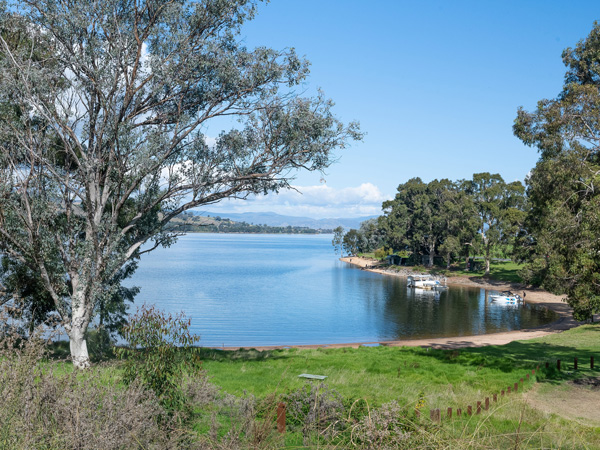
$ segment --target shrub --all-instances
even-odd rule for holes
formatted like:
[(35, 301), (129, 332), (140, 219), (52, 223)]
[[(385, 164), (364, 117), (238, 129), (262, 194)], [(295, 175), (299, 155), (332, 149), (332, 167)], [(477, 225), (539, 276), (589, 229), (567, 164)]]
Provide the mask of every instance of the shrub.
[(145, 387), (155, 393), (162, 406), (169, 412), (180, 411), (186, 411), (189, 405), (182, 387), (185, 374), (193, 377), (200, 372), (201, 367), (200, 354), (193, 346), (200, 338), (192, 334), (189, 329), (191, 322), (182, 312), (174, 316), (144, 305), (129, 319), (129, 323), (122, 329), (122, 334), (128, 343), (128, 347), (117, 348), (116, 352), (120, 358), (124, 360), (124, 368), (123, 377), (125, 384), (130, 384), (137, 380)]
[(66, 363), (57, 364), (45, 359), (47, 352), (46, 340), (41, 338), (44, 334), (40, 331), (24, 337), (11, 328), (0, 314), (3, 332), (0, 336), (0, 449), (75, 449), (82, 450), (103, 449), (107, 450), (128, 449), (162, 449), (172, 446), (171, 435), (159, 427), (157, 419), (163, 411), (154, 394), (134, 382), (128, 387), (108, 385), (102, 377), (103, 369), (91, 368), (84, 372), (76, 371), (65, 374)]

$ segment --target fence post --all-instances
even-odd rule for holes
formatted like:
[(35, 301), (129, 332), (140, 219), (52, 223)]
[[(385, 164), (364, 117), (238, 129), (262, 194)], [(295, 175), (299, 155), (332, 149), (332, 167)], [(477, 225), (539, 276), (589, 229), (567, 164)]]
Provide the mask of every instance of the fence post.
[(493, 395), (493, 402), (497, 402), (497, 395), (495, 392)]
[(280, 402), (278, 405), (277, 412), (277, 431), (282, 434), (285, 433), (286, 427), (286, 407), (285, 403)]
[(524, 379), (522, 378), (520, 378), (520, 383), (523, 384), (524, 383)]
[(526, 378), (529, 382), (530, 377), (529, 373), (527, 375), (526, 373)]
[(436, 411), (436, 420), (439, 424), (441, 421), (441, 412), (439, 408), (437, 408)]
[(472, 414), (472, 407), (473, 406), (469, 405), (467, 407), (467, 413), (470, 417)]
[(532, 375), (536, 375), (535, 374), (536, 369), (532, 369)]
[(476, 414), (481, 414), (482, 404), (482, 402), (481, 401), (477, 401), (477, 405)]
[(557, 370), (560, 371), (561, 369), (561, 361), (559, 358), (557, 361)]
[(461, 408), (457, 408), (457, 412), (456, 412), (458, 417), (460, 417), (462, 414), (462, 410)]
[(447, 416), (449, 419), (452, 418), (452, 409), (453, 408), (449, 407), (447, 409)]
[(518, 392), (518, 383), (514, 383), (514, 391), (515, 393)]
[(511, 387), (509, 386), (507, 389), (507, 395), (510, 395), (511, 391)]
[(486, 411), (489, 410), (489, 406), (490, 400), (489, 402), (489, 397), (486, 397), (485, 400), (485, 406), (484, 408)]
[(502, 398), (505, 394), (505, 391), (503, 390), (501, 390), (501, 396)]
[(574, 370), (578, 370), (578, 359), (576, 356), (574, 359)]

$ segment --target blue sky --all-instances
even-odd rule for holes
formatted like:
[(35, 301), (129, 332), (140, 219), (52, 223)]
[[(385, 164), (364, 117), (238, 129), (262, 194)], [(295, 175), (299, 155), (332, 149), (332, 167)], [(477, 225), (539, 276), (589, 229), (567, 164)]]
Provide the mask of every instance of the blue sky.
[(309, 94), (320, 88), (336, 103), (335, 112), (342, 121), (358, 120), (367, 137), (339, 153), (340, 161), (329, 168), (325, 177), (317, 173), (300, 173), (294, 183), (304, 195), (288, 192), (243, 202), (226, 202), (208, 208), (214, 211), (270, 211), (291, 215), (308, 215), (316, 217), (353, 217), (380, 213), (382, 200), (393, 197), (398, 185), (417, 175), (427, 182), (435, 178), (468, 179), (476, 172), (500, 173), (506, 181), (523, 180), (538, 158), (537, 150), (525, 146), (511, 133), (518, 106), (534, 109), (538, 100), (555, 97), (561, 89), (565, 70), (561, 58), (562, 51), (586, 37), (596, 19), (600, 19), (600, 3), (589, 1), (480, 1), (304, 0), (273, 0), (267, 4), (261, 4), (256, 18), (244, 26), (241, 37), (248, 47), (263, 45), (275, 48), (293, 47), (311, 61), (311, 74), (306, 89)]

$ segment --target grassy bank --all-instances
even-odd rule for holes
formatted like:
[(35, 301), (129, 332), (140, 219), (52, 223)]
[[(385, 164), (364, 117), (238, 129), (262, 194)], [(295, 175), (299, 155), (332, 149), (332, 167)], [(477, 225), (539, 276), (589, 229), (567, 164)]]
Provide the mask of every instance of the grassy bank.
[[(10, 418), (0, 429), (0, 448), (39, 448), (21, 444), (21, 436), (29, 434), (48, 449), (69, 448), (157, 448), (241, 449), (246, 448), (473, 448), (600, 448), (600, 415), (595, 412), (600, 391), (571, 384), (575, 380), (599, 376), (598, 365), (591, 371), (588, 358), (593, 355), (600, 359), (600, 325), (586, 325), (561, 333), (505, 345), (446, 351), (420, 348), (370, 347), (333, 349), (256, 351), (251, 349), (235, 351), (200, 349), (204, 374), (197, 379), (184, 378), (182, 389), (194, 410), (165, 428), (165, 416), (155, 398), (122, 383), (123, 363), (113, 358), (96, 365), (91, 371), (77, 373), (68, 362), (17, 358), (4, 372), (3, 394), (0, 399), (0, 418)], [(506, 396), (479, 415), (456, 417), (457, 407), (466, 412), (469, 404), (475, 413), (477, 403), (517, 382), (524, 378), (517, 395)], [(275, 411), (280, 400), (288, 404), (287, 432), (282, 436), (275, 431)], [(444, 416), (447, 407), (453, 408), (454, 418), (437, 424), (429, 421), (429, 409), (439, 408)], [(120, 443), (112, 430), (116, 426), (136, 432)], [(327, 376), (324, 384), (299, 378), (302, 372)], [(565, 402), (553, 414), (546, 406), (553, 397)], [(38, 364), (31, 382), (26, 382), (29, 364)], [(537, 365), (543, 367), (528, 382), (525, 377)], [(28, 411), (40, 410), (40, 414), (22, 416), (23, 404)], [(74, 436), (69, 430), (74, 426), (86, 431)], [(575, 413), (565, 414), (566, 406), (573, 402)], [(573, 370), (572, 361), (579, 357), (580, 370)], [(556, 369), (556, 359), (562, 359), (562, 371)], [(55, 356), (65, 349), (57, 344)], [(163, 417), (155, 427), (153, 417)], [(548, 370), (544, 369), (546, 360), (551, 363)], [(77, 413), (72, 415), (74, 401)]]
[[(263, 398), (273, 392), (283, 393), (297, 390), (309, 382), (297, 377), (302, 373), (325, 375), (327, 386), (336, 390), (351, 404), (359, 400), (373, 409), (394, 401), (410, 410), (419, 405), (427, 417), (430, 408), (461, 408), (464, 412), (470, 404), (475, 412), (476, 403), (512, 385), (538, 365), (544, 368), (547, 360), (551, 368), (539, 371), (520, 387), (521, 391), (548, 393), (555, 389), (571, 389), (569, 382), (575, 379), (600, 375), (597, 369), (589, 370), (589, 358), (593, 355), (600, 356), (599, 325), (587, 325), (568, 331), (532, 340), (516, 342), (507, 345), (449, 351), (414, 348), (389, 348), (385, 347), (352, 349), (280, 350), (261, 352), (246, 350), (229, 352), (203, 349), (204, 366), (214, 383), (227, 392), (239, 395), (250, 393)], [(432, 431), (430, 436), (441, 448), (452, 443), (460, 447), (485, 448), (489, 445), (496, 448), (600, 448), (599, 428), (583, 424), (576, 418), (566, 419), (558, 415), (544, 413), (525, 401), (522, 392), (492, 405), (492, 413), (446, 421)], [(287, 438), (289, 445), (298, 444), (299, 435), (293, 433)], [(576, 356), (580, 362), (579, 371), (572, 370), (572, 361)], [(556, 359), (562, 359), (562, 371), (556, 370)]]

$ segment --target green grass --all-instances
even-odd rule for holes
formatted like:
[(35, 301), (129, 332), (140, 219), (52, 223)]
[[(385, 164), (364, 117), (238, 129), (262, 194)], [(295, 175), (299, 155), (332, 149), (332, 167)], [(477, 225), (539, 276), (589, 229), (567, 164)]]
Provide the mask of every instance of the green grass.
[[(258, 396), (297, 389), (308, 381), (298, 377), (302, 372), (328, 376), (326, 383), (348, 397), (366, 399), (370, 404), (379, 405), (394, 399), (406, 404), (417, 400), (420, 391), (424, 392), (430, 407), (455, 407), (501, 390), (517, 381), (538, 364), (543, 366), (546, 361), (562, 360), (563, 364), (571, 364), (574, 357), (578, 357), (583, 368), (592, 354), (600, 358), (600, 325), (587, 325), (566, 332), (532, 340), (514, 342), (506, 345), (450, 351), (407, 347), (389, 347), (297, 350), (299, 349), (265, 351), (248, 350), (230, 351), (203, 349), (204, 367), (215, 383), (231, 394), (251, 393)], [(550, 371), (544, 378), (558, 383), (570, 377), (564, 373), (560, 374)]]
[[(204, 371), (223, 392), (239, 396), (252, 394), (261, 399), (268, 399), (271, 394), (286, 394), (311, 382), (297, 377), (302, 373), (327, 375), (326, 384), (340, 393), (348, 406), (358, 399), (366, 413), (392, 400), (412, 410), (422, 395), (424, 402), (420, 433), (432, 448), (600, 448), (600, 427), (592, 427), (538, 411), (523, 400), (523, 391), (530, 391), (536, 384), (539, 391), (550, 392), (554, 389), (569, 389), (568, 381), (578, 377), (600, 376), (600, 324), (591, 324), (536, 339), (514, 342), (506, 345), (456, 350), (439, 350), (403, 347), (371, 347), (332, 349), (294, 349), (263, 351), (248, 349), (227, 351), (201, 348)], [(434, 426), (428, 421), (429, 409), (440, 408), (443, 412), (449, 407), (466, 409), (469, 404), (475, 409), (477, 403), (526, 377), (539, 364), (542, 368), (519, 388), (521, 392), (492, 405), (490, 412), (479, 416), (456, 418)], [(103, 373), (101, 379), (108, 384), (119, 383), (121, 370), (119, 362), (113, 360), (98, 367)], [(201, 411), (192, 428), (203, 433), (208, 432), (212, 418), (210, 407)], [(302, 433), (296, 429), (286, 434), (284, 442), (287, 448), (304, 448)], [(218, 412), (216, 419), (223, 427), (218, 434), (225, 434), (232, 425), (232, 417)], [(590, 371), (588, 358), (596, 356), (597, 368)], [(580, 370), (573, 371), (573, 357), (579, 358)], [(69, 364), (62, 363), (59, 371), (70, 372)], [(556, 359), (561, 359), (563, 371), (556, 371)], [(550, 369), (544, 369), (545, 361), (550, 361)]]
[[(238, 395), (249, 392), (261, 398), (272, 392), (283, 393), (291, 391), (309, 382), (297, 377), (302, 373), (327, 375), (326, 383), (349, 399), (364, 399), (371, 409), (394, 399), (412, 409), (421, 394), (425, 397), (424, 417), (430, 408), (440, 408), (443, 412), (448, 407), (466, 409), (469, 404), (475, 409), (477, 403), (517, 382), (539, 364), (542, 368), (519, 388), (521, 392), (492, 405), (493, 413), (471, 418), (467, 417), (444, 422), (430, 439), (440, 439), (440, 449), (454, 441), (457, 448), (600, 448), (600, 428), (589, 427), (555, 416), (549, 416), (533, 408), (523, 401), (522, 391), (529, 391), (536, 382), (551, 389), (577, 377), (600, 376), (600, 325), (593, 324), (531, 340), (514, 342), (506, 345), (464, 349), (453, 351), (390, 347), (300, 350), (294, 349), (259, 352), (255, 350), (224, 351), (203, 349), (204, 367), (214, 383), (227, 392)], [(588, 358), (596, 355), (597, 368), (590, 371)], [(290, 446), (297, 444), (298, 436), (293, 434), (286, 439)], [(576, 373), (572, 368), (573, 357), (579, 358), (580, 368)], [(562, 360), (562, 371), (556, 371), (556, 359)], [(550, 362), (550, 369), (544, 369), (546, 360)]]
[[(521, 283), (522, 280), (518, 273), (524, 265), (510, 261), (504, 262), (491, 262), (490, 264), (490, 273), (487, 279), (511, 283)], [(484, 270), (476, 271), (467, 271), (463, 270), (464, 266), (464, 262), (461, 262), (459, 266), (456, 266), (448, 270), (437, 271), (443, 273), (448, 276), (460, 276), (482, 278), (484, 277)]]

